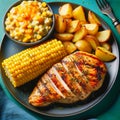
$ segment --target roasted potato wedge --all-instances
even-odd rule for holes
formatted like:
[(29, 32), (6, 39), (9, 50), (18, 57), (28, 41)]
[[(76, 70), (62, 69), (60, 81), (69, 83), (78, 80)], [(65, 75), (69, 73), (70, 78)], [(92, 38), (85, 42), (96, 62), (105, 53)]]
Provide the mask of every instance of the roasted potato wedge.
[(109, 51), (102, 47), (97, 47), (96, 52), (95, 50), (95, 55), (101, 60), (107, 62), (114, 60), (116, 57), (113, 53)]
[(71, 33), (73, 33), (79, 30), (81, 26), (80, 23), (80, 21), (78, 20), (72, 20), (72, 21), (68, 23), (66, 28), (66, 32)]
[(55, 32), (54, 37), (62, 41), (71, 41), (73, 39), (74, 35), (70, 33), (56, 33)]
[(63, 18), (66, 20), (66, 24), (69, 25), (70, 23), (71, 21), (72, 23), (72, 19), (68, 18)]
[(86, 35), (84, 38), (85, 40), (89, 42), (93, 49), (96, 50), (97, 47), (101, 45), (100, 44), (96, 37), (92, 35)]
[(80, 21), (80, 25), (83, 26), (85, 25), (83, 24), (90, 24), (86, 21)]
[(72, 18), (72, 13), (73, 9), (71, 4), (67, 3), (68, 4), (65, 4), (60, 7), (58, 13), (59, 11), (59, 15), (63, 16), (65, 18)]
[(55, 14), (55, 30), (59, 33), (64, 33), (66, 29), (66, 20), (63, 20), (65, 19), (61, 16), (57, 14)]
[(80, 40), (87, 35), (87, 31), (85, 27), (84, 26), (80, 28), (81, 29), (76, 32), (75, 33), (72, 41), (75, 42), (79, 41)]
[(108, 61), (114, 60), (116, 57), (111, 51), (112, 51), (112, 48), (109, 41), (110, 39), (111, 34), (111, 30), (108, 29), (99, 31), (99, 29), (102, 25), (101, 22), (97, 16), (92, 11), (88, 11), (87, 18), (89, 19), (86, 19), (86, 15), (84, 11), (84, 7), (80, 6), (75, 7), (72, 7), (72, 4), (68, 3), (66, 3), (59, 8), (58, 13), (59, 14), (55, 14), (56, 23), (55, 24), (55, 30), (54, 37), (62, 41), (69, 55), (70, 54), (77, 50), (79, 50), (95, 54), (97, 57), (103, 61), (107, 62)]
[(84, 8), (81, 6), (76, 7), (73, 11), (73, 18), (77, 20), (84, 21), (86, 22), (85, 13), (84, 12)]
[(89, 11), (88, 14), (88, 20), (89, 22), (94, 24), (94, 23), (99, 25), (100, 26), (101, 26), (101, 22), (100, 21), (95, 14), (91, 11)]
[(86, 28), (88, 32), (88, 34), (93, 35), (94, 35), (98, 32), (99, 26), (96, 24), (84, 24), (84, 25)]
[(89, 44), (90, 43), (85, 40), (80, 40), (75, 43), (75, 44), (78, 50), (87, 52), (91, 53), (92, 49), (91, 45)]
[(101, 42), (107, 42), (109, 39), (111, 35), (111, 30), (107, 29), (108, 30), (99, 31), (96, 35), (96, 36), (100, 43)]
[(102, 43), (101, 42), (101, 46), (105, 48), (106, 49), (111, 52), (112, 50), (112, 48), (110, 44), (106, 42)]
[(78, 47), (74, 46), (76, 45), (71, 42), (63, 42), (63, 46), (64, 45), (66, 50), (68, 54), (70, 54), (78, 49), (76, 48)]

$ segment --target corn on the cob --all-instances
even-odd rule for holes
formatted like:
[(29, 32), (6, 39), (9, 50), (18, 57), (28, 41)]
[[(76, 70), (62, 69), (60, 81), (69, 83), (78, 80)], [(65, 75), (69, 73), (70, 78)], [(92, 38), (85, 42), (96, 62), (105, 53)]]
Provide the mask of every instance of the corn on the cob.
[(34, 79), (43, 73), (55, 63), (59, 61), (61, 59), (67, 54), (62, 43), (59, 41), (55, 39), (54, 39), (47, 42), (35, 47), (29, 48), (18, 53), (6, 59), (2, 62), (2, 65), (5, 70), (5, 72), (8, 77), (12, 83), (14, 87), (17, 87), (26, 83)]

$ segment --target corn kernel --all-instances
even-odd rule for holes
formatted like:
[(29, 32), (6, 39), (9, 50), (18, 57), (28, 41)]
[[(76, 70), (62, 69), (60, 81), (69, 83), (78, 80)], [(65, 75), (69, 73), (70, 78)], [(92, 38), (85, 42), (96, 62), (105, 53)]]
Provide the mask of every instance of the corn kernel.
[(30, 23), (27, 27), (27, 28), (31, 29), (32, 27), (32, 25)]
[(42, 38), (42, 36), (41, 35), (37, 35), (37, 38), (38, 40)]
[(33, 32), (32, 29), (26, 29), (25, 32), (27, 34), (31, 34)]
[(42, 14), (43, 17), (46, 17), (47, 15), (46, 11), (45, 13), (44, 11)]
[(39, 29), (38, 25), (37, 27), (36, 25), (34, 28), (34, 31), (38, 31)]
[(47, 6), (46, 2), (42, 2), (42, 7), (46, 7)]
[(15, 36), (14, 33), (10, 33), (10, 36), (13, 37)]
[(22, 22), (23, 20), (23, 18), (21, 17), (19, 17), (17, 18), (18, 22)]
[(10, 27), (6, 27), (6, 29), (5, 27), (6, 31), (10, 31)]
[(26, 38), (23, 38), (22, 42), (29, 42), (29, 38), (25, 37)]

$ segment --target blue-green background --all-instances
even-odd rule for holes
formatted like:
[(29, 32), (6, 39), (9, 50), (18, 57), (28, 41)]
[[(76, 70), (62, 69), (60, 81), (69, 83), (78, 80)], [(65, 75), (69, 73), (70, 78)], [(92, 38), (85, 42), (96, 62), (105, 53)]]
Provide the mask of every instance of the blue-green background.
[[(100, 104), (98, 105), (91, 110), (84, 114), (82, 115), (94, 115), (93, 117), (99, 120), (119, 120), (120, 118), (120, 80), (120, 69), (119, 71), (116, 82), (108, 95), (104, 98), (102, 102), (98, 103)], [(0, 108), (0, 119), (6, 119), (10, 120), (13, 119), (14, 116), (15, 114), (18, 120), (22, 119), (23, 120), (28, 120), (32, 119), (33, 120), (38, 119), (42, 120), (43, 119), (39, 115), (28, 110), (19, 104), (10, 94), (7, 90), (3, 83), (1, 77), (0, 80), (0, 84), (3, 90), (4, 90), (4, 94), (1, 89), (0, 87), (0, 106), (4, 106)], [(108, 23), (113, 32), (114, 33), (117, 40), (119, 47), (120, 45), (120, 36), (113, 25), (111, 20), (106, 16), (102, 14), (96, 4), (95, 0), (45, 0), (43, 1), (50, 2), (59, 2), (57, 1), (66, 2), (71, 2), (79, 4), (86, 7), (90, 9), (96, 13), (101, 17), (102, 17), (105, 22)], [(9, 7), (11, 5), (18, 0), (0, 0), (0, 38), (0, 44), (4, 36), (3, 24), (2, 26), (2, 24), (4, 15), (6, 11)], [(107, 0), (113, 9), (114, 12), (116, 17), (119, 19), (120, 19), (120, 0)], [(11, 116), (9, 115), (7, 116), (3, 114), (9, 114), (9, 110), (12, 109), (13, 109)], [(81, 117), (83, 116), (79, 115), (75, 117), (77, 120), (80, 116)], [(18, 106), (14, 105), (14, 103), (18, 105)], [(19, 114), (20, 112), (20, 114), (18, 117), (17, 115)], [(20, 109), (18, 108), (19, 105)], [(12, 113), (13, 115), (13, 117), (12, 118)], [(7, 98), (6, 96), (7, 94)], [(7, 109), (7, 113), (6, 111)], [(16, 114), (17, 112), (18, 114)], [(2, 116), (4, 117), (1, 117)], [(14, 114), (13, 113), (14, 112)]]

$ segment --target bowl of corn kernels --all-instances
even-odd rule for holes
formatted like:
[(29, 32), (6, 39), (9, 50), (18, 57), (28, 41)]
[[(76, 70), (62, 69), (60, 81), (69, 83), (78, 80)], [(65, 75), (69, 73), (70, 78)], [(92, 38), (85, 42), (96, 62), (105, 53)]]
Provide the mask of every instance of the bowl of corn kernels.
[(52, 9), (51, 8), (48, 4), (49, 3), (33, 0), (29, 0), (27, 1), (19, 1), (13, 4), (8, 10), (5, 15), (4, 20), (4, 29), (6, 34), (9, 38), (15, 42), (16, 42), (22, 45), (29, 46), (35, 45), (44, 41), (49, 37), (50, 37), (53, 32), (54, 28), (55, 20)]

